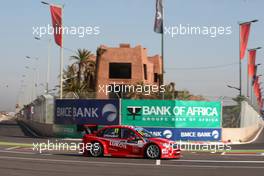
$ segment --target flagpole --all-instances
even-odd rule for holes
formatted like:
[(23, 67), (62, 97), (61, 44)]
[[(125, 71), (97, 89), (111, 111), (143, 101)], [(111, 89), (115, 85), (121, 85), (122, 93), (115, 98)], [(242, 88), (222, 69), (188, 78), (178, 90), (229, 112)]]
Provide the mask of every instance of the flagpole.
[[(63, 57), (63, 30), (58, 30), (62, 32), (61, 42), (60, 53), (60, 99), (64, 98), (63, 97), (63, 62), (64, 64), (63, 60), (64, 62)], [(64, 5), (62, 5), (61, 8), (62, 13), (61, 16), (62, 16), (61, 19), (61, 28), (63, 28), (63, 11)]]
[(254, 105), (253, 98), (253, 86), (251, 82), (251, 99), (250, 97), (251, 101), (251, 104)]
[(240, 37), (240, 33), (241, 31), (240, 30), (241, 24), (239, 24), (239, 95), (241, 98), (242, 94), (242, 69), (241, 64), (240, 51), (241, 53), (240, 42), (241, 42), (240, 39), (241, 41)]
[(164, 67), (164, 35), (162, 32), (161, 37), (161, 50), (162, 64), (162, 79), (161, 83), (163, 86), (164, 82), (164, 72), (165, 74)]
[(48, 44), (48, 54), (47, 69), (47, 73), (46, 77), (47, 75), (46, 82), (46, 94), (49, 94), (49, 87), (50, 73), (50, 64), (51, 60), (50, 62), (51, 58), (51, 39), (49, 39)]
[[(164, 7), (162, 3), (162, 26), (161, 41), (161, 49), (162, 65), (162, 78), (161, 85), (164, 85), (164, 81), (165, 75), (164, 77), (165, 72), (164, 67)], [(164, 99), (164, 91), (162, 94), (162, 99)]]
[(249, 67), (248, 69), (249, 65), (249, 56), (248, 58), (247, 71), (247, 97), (249, 100)]
[(61, 46), (60, 51), (60, 99), (64, 98), (63, 97), (63, 49)]

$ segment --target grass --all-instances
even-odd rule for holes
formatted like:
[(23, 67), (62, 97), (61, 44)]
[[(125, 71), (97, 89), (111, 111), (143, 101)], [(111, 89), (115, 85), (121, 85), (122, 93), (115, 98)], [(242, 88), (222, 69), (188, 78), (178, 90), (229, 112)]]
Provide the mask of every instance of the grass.
[(33, 144), (26, 143), (22, 143), (8, 142), (0, 142), (0, 146), (8, 146), (12, 147), (10, 146), (24, 147), (33, 147)]

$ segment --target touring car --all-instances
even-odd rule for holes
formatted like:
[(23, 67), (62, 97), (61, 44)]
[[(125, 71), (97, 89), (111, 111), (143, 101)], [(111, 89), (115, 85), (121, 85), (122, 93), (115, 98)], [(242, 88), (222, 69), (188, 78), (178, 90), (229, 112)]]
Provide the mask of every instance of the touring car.
[(178, 148), (176, 143), (167, 139), (160, 138), (153, 135), (142, 127), (116, 125), (114, 126), (108, 126), (103, 128), (98, 131), (91, 134), (85, 134), (83, 137), (83, 143), (85, 147), (87, 144), (91, 144), (89, 149), (85, 149), (83, 153), (84, 156), (89, 156), (96, 157), (103, 156), (126, 157), (143, 157), (151, 159), (155, 159), (162, 158), (160, 159), (180, 158), (180, 149)]

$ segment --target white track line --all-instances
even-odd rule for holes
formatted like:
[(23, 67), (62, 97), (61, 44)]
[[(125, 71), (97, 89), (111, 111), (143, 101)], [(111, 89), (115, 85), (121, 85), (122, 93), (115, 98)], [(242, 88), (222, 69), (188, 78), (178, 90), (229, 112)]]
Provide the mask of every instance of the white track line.
[(233, 160), (184, 160), (181, 159), (177, 160), (170, 160), (170, 161), (185, 162), (191, 162), (206, 163), (257, 163), (255, 164), (259, 163), (261, 164), (263, 163), (264, 165), (264, 161), (259, 161), (247, 160), (247, 161), (245, 160), (241, 161), (237, 160), (239, 161)]
[(221, 155), (230, 156), (254, 156), (259, 157), (257, 156), (264, 157), (264, 155), (262, 153), (254, 154), (233, 154), (229, 153), (231, 154), (226, 153), (225, 154), (221, 154)]
[(15, 147), (11, 147), (4, 149), (7, 150), (11, 150), (16, 149), (21, 147), (19, 146), (13, 146)]

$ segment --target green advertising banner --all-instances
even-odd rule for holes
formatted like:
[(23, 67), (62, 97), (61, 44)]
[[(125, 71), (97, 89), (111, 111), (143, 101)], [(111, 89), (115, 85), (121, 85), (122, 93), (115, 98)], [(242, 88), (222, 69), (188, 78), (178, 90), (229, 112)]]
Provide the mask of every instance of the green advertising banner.
[(128, 125), (150, 127), (165, 127), (188, 128), (217, 128), (221, 127), (222, 107), (221, 102), (192, 101), (185, 101), (163, 100), (122, 100), (121, 117), (123, 125)]

